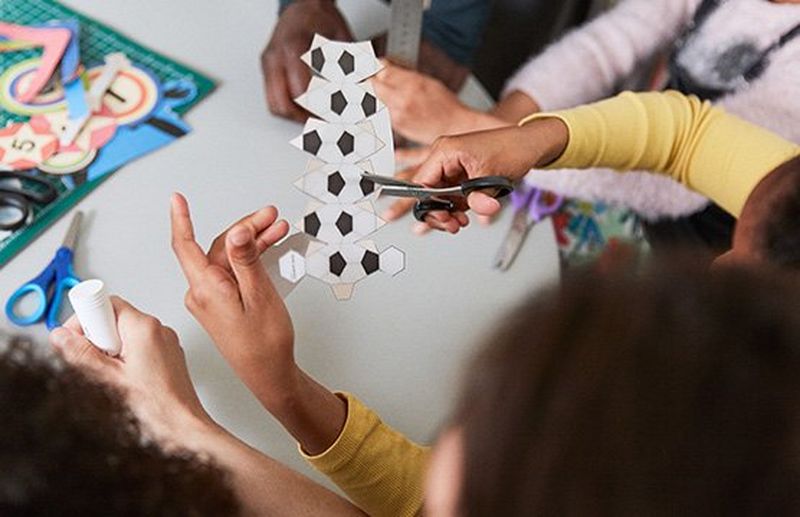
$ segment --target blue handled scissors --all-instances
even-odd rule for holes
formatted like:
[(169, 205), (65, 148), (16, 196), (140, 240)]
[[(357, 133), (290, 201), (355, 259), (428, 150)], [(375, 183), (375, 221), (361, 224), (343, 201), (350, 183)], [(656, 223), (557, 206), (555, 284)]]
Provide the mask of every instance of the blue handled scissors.
[[(5, 307), (6, 316), (14, 324), (20, 326), (29, 326), (44, 320), (49, 331), (60, 326), (59, 315), (65, 293), (80, 282), (73, 270), (73, 251), (77, 240), (83, 212), (78, 211), (74, 215), (62, 244), (56, 252), (55, 256), (45, 269), (35, 278), (25, 283), (12, 294)], [(19, 315), (16, 311), (17, 304), (28, 295), (36, 296), (37, 302), (36, 309), (29, 315)]]
[(522, 247), (531, 228), (547, 217), (557, 212), (563, 202), (562, 196), (528, 185), (524, 185), (515, 190), (511, 195), (511, 203), (515, 210), (511, 226), (499, 250), (493, 266), (504, 271), (509, 269)]

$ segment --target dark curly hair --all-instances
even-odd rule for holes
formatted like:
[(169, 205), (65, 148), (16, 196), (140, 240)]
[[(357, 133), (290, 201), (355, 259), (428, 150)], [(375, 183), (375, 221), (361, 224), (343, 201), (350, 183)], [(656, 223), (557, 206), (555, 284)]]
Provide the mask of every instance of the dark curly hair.
[(144, 438), (137, 420), (116, 391), (94, 381), (54, 356), (43, 356), (27, 339), (16, 337), (0, 345), (0, 514), (6, 517), (42, 515), (119, 516), (225, 516), (238, 514), (239, 504), (227, 480), (226, 473), (210, 462), (190, 452), (165, 453), (157, 444)]
[(460, 501), (465, 516), (591, 515), (600, 516), (800, 515), (800, 289), (792, 276), (764, 270), (721, 270), (712, 276), (703, 268), (680, 264), (656, 264), (640, 274), (615, 270), (602, 275), (587, 272), (566, 278), (561, 286), (531, 300), (510, 316), (472, 366), (454, 422), (463, 432), (466, 461)]

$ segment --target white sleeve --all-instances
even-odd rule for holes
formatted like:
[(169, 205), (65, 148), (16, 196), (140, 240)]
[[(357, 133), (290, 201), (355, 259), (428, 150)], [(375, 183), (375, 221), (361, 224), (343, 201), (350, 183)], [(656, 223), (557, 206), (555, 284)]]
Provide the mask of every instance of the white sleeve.
[(583, 26), (572, 31), (521, 67), (508, 81), (503, 92), (503, 97), (515, 90), (523, 92), (535, 100), (544, 111), (564, 109), (605, 98), (613, 93), (616, 86), (630, 75), (638, 64), (643, 62), (675, 40), (692, 17), (701, 0), (624, 0), (614, 8)]
[(762, 75), (745, 88), (735, 93), (723, 97), (718, 104), (731, 113), (735, 114), (748, 121), (766, 128), (793, 142), (800, 144), (800, 81), (800, 36), (770, 56), (770, 62)]

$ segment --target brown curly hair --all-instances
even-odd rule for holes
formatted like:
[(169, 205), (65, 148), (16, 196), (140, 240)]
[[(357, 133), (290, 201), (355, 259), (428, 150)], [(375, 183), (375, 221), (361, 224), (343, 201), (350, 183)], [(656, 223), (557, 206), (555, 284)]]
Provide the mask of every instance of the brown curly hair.
[(50, 515), (179, 516), (225, 516), (239, 514), (239, 504), (228, 483), (226, 473), (210, 462), (188, 451), (167, 454), (155, 443), (143, 437), (139, 423), (116, 391), (94, 381), (56, 357), (41, 355), (27, 339), (17, 337), (9, 340), (0, 350), (0, 516)]

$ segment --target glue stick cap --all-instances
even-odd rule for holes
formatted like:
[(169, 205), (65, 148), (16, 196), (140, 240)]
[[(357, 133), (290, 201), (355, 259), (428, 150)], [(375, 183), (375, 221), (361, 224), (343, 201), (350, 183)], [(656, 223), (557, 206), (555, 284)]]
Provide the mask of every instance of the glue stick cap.
[(69, 300), (86, 337), (96, 346), (110, 355), (119, 355), (122, 346), (117, 329), (115, 314), (108, 294), (103, 281), (96, 279), (91, 279), (80, 283), (69, 291)]

